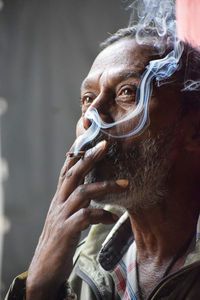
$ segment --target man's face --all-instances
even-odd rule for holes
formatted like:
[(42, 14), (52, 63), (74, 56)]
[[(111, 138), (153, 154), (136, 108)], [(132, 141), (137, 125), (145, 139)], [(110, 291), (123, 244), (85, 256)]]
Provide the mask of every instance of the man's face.
[[(132, 136), (121, 139), (115, 139), (105, 135), (102, 137), (108, 140), (110, 147), (107, 157), (101, 162), (96, 167), (86, 178), (86, 182), (102, 181), (103, 180), (129, 179), (130, 183), (129, 190), (122, 196), (121, 193), (118, 200), (116, 196), (109, 195), (104, 199), (99, 200), (103, 203), (111, 202), (121, 205), (130, 210), (137, 210), (137, 208), (144, 208), (159, 202), (162, 198), (166, 197), (168, 186), (169, 172), (172, 168), (176, 157), (177, 139), (179, 127), (178, 117), (180, 109), (180, 94), (176, 85), (172, 83), (171, 86), (167, 85), (160, 87), (154, 87), (149, 107), (149, 111), (150, 123), (149, 127), (138, 136)], [(82, 117), (78, 123), (77, 128), (77, 135), (81, 134), (88, 129), (89, 124), (88, 120), (84, 117), (88, 108), (92, 106), (96, 108), (101, 118), (104, 122), (111, 123), (118, 121), (126, 114), (131, 112), (137, 107), (136, 98), (136, 91), (140, 81), (141, 76), (150, 60), (150, 53), (145, 49), (137, 45), (134, 39), (124, 38), (103, 50), (97, 57), (93, 64), (87, 77), (83, 82), (81, 90), (82, 108)], [(138, 123), (137, 117), (118, 125), (108, 130), (108, 133), (115, 135), (124, 135), (131, 131)], [(94, 143), (99, 139), (97, 138)]]

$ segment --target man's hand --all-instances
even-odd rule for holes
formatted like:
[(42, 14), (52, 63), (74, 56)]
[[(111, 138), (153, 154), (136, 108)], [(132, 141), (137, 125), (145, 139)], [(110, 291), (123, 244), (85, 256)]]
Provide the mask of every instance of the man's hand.
[(51, 204), (41, 236), (28, 272), (26, 298), (27, 300), (56, 299), (59, 288), (69, 275), (72, 268), (72, 260), (77, 244), (79, 240), (81, 231), (85, 229), (91, 224), (95, 224), (99, 223), (108, 224), (113, 223), (116, 219), (115, 215), (102, 209), (92, 209), (88, 208), (89, 204), (91, 200), (102, 196), (108, 193), (116, 193), (123, 192), (125, 187), (120, 186), (120, 182), (111, 181), (99, 182), (88, 184), (83, 184), (84, 178), (89, 171), (94, 167), (96, 162), (102, 159), (106, 153), (107, 145), (107, 141), (102, 141), (96, 146), (86, 152), (84, 158), (80, 159), (73, 157), (67, 157), (59, 178), (57, 190)]

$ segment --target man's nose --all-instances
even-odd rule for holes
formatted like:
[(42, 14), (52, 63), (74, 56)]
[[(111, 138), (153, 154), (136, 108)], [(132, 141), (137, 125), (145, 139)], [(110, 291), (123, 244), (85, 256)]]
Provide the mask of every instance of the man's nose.
[[(112, 104), (113, 100), (111, 94), (106, 93), (102, 93), (98, 95), (90, 105), (88, 109), (95, 108), (100, 117), (101, 120), (106, 123), (110, 123), (114, 122), (113, 118), (112, 117)], [(91, 123), (91, 121), (85, 117), (85, 115), (84, 113), (83, 120), (83, 125), (86, 130), (90, 127)]]

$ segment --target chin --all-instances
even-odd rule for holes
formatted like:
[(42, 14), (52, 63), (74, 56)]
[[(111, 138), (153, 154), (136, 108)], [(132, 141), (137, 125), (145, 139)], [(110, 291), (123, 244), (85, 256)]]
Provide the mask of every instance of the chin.
[(108, 194), (100, 199), (94, 199), (96, 203), (103, 205), (108, 204), (119, 206), (127, 210), (132, 214), (136, 214), (142, 211), (151, 209), (162, 205), (168, 196), (168, 184), (171, 174), (171, 164), (169, 160), (170, 155), (174, 147), (174, 138), (173, 131), (168, 135), (164, 134), (156, 139), (149, 138), (137, 145), (133, 145), (131, 153), (122, 153), (114, 151), (112, 155), (97, 164), (95, 168), (85, 177), (85, 183), (90, 183), (108, 180), (127, 179), (129, 180), (129, 186), (127, 190), (122, 193), (112, 194)]
[[(103, 181), (108, 180), (114, 180), (121, 179), (125, 178), (129, 180), (129, 186), (127, 190), (121, 193), (113, 194), (108, 194), (102, 197), (97, 199), (92, 199), (96, 206), (104, 206), (108, 204), (114, 205), (122, 208), (126, 210), (132, 214), (132, 215), (141, 213), (141, 211), (148, 210), (161, 205), (165, 200), (168, 194), (167, 183), (167, 177), (166, 173), (161, 174), (160, 165), (154, 165), (154, 167), (148, 171), (147, 168), (140, 167), (134, 175), (130, 173), (123, 164), (122, 170), (118, 165), (115, 169), (114, 175), (108, 172), (101, 173), (99, 168), (93, 170), (87, 175), (85, 179), (85, 183), (91, 183)], [(129, 160), (129, 166), (131, 165)]]
[(141, 190), (134, 189), (134, 191), (133, 192), (131, 186), (130, 189), (125, 192), (116, 194), (109, 194), (103, 197), (96, 199), (92, 200), (97, 206), (101, 206), (101, 207), (106, 205), (109, 204), (122, 208), (123, 210), (127, 210), (130, 214), (135, 215), (145, 211), (147, 211), (160, 206), (164, 203), (166, 198), (168, 194), (168, 191), (164, 188), (165, 189), (160, 189), (155, 194), (155, 189), (153, 192), (149, 190), (145, 189)]

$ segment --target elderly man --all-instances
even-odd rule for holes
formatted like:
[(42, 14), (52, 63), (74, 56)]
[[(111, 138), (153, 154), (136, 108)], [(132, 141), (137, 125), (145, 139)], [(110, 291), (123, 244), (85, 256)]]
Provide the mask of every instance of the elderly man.
[[(23, 274), (16, 279), (10, 289), (6, 299), (24, 299), (25, 295), (27, 300), (86, 299), (191, 299), (195, 300), (200, 298), (200, 286), (198, 281), (200, 274), (200, 245), (196, 238), (200, 204), (199, 198), (200, 174), (200, 106), (195, 92), (182, 91), (188, 55), (191, 62), (198, 53), (191, 49), (188, 53), (186, 45), (181, 61), (181, 67), (172, 77), (169, 82), (159, 86), (154, 83), (148, 109), (150, 124), (140, 135), (126, 137), (122, 139), (115, 139), (102, 133), (89, 146), (83, 158), (68, 155), (61, 172), (56, 193), (51, 204), (43, 231), (28, 272)], [(137, 107), (136, 91), (145, 68), (156, 52), (150, 38), (145, 45), (137, 45), (134, 27), (121, 30), (105, 42), (105, 47), (95, 60), (81, 88), (82, 117), (77, 125), (77, 137), (90, 127), (90, 122), (85, 116), (87, 109), (94, 107), (103, 121), (109, 123), (117, 121)], [(113, 135), (125, 134), (135, 128), (139, 116), (126, 122), (121, 123), (107, 130)], [(118, 218), (113, 209), (115, 205), (123, 207), (126, 211), (111, 230), (112, 225)], [(77, 246), (82, 231), (92, 224), (97, 224), (92, 226), (87, 239)], [(108, 210), (89, 206), (92, 199), (101, 204), (109, 204)]]

